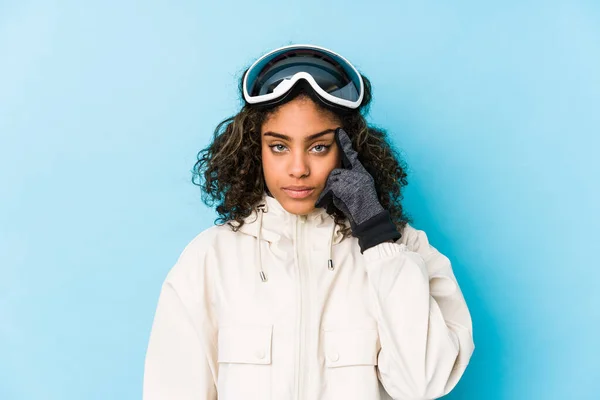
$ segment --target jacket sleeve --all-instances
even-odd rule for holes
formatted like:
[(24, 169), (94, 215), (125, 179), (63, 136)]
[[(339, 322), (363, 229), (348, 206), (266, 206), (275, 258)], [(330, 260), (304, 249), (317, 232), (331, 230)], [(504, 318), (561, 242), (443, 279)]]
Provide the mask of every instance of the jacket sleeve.
[(216, 324), (210, 298), (207, 270), (193, 246), (188, 246), (168, 275), (162, 287), (152, 327), (145, 360), (143, 388), (143, 400), (216, 400)]
[(366, 267), (378, 324), (381, 347), (378, 358), (378, 374), (383, 387), (393, 399), (435, 399), (443, 396), (453, 389), (463, 374), (474, 350), (471, 317), (463, 296), (453, 273), (449, 260), (428, 243), (425, 233), (407, 225), (403, 237), (395, 243), (382, 243), (365, 251)]

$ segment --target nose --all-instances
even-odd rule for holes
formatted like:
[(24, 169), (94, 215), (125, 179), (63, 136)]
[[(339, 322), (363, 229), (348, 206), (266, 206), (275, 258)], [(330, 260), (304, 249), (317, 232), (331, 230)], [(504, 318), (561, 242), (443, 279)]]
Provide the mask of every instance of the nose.
[(296, 152), (291, 154), (290, 161), (288, 167), (288, 172), (291, 177), (298, 178), (306, 177), (310, 174), (310, 170), (309, 165), (306, 154), (302, 152)]

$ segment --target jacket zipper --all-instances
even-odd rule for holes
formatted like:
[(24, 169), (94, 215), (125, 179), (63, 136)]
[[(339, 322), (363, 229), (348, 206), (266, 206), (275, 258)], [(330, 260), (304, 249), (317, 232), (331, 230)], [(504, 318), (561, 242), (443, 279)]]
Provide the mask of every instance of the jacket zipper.
[(296, 243), (298, 264), (299, 282), (299, 291), (300, 295), (299, 302), (299, 328), (298, 356), (297, 371), (297, 396), (298, 400), (304, 399), (305, 379), (306, 379), (305, 368), (306, 363), (305, 356), (307, 352), (305, 347), (307, 338), (306, 332), (306, 328), (308, 321), (307, 315), (308, 311), (307, 305), (308, 297), (307, 293), (308, 285), (305, 266), (303, 262), (304, 244), (304, 232), (306, 220), (306, 216), (301, 215), (297, 217), (297, 232)]

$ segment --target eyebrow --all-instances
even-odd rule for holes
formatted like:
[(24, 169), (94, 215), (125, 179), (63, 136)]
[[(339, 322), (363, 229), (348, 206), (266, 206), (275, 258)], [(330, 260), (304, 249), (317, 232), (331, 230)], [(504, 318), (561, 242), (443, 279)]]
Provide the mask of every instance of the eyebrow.
[[(306, 137), (304, 140), (306, 142), (310, 141), (330, 133), (335, 132), (335, 129), (328, 129), (321, 132), (316, 133)], [(270, 131), (264, 133), (264, 136), (270, 136), (278, 138), (284, 140), (288, 141), (292, 141), (292, 138), (288, 136), (283, 134)]]

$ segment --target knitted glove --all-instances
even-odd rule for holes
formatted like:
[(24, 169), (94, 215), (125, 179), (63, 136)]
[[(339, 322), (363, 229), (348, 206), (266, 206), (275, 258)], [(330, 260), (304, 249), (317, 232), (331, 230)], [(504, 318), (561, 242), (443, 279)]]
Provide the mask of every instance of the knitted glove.
[(336, 128), (335, 137), (342, 156), (342, 167), (332, 170), (327, 180), (326, 186), (315, 204), (316, 207), (325, 207), (331, 202), (347, 217), (350, 223), (353, 236), (358, 237), (361, 254), (367, 249), (389, 240), (396, 240), (401, 237), (390, 217), (389, 212), (382, 207), (378, 199), (373, 178), (359, 161), (357, 152), (353, 149), (351, 141), (346, 132), (341, 128)]

